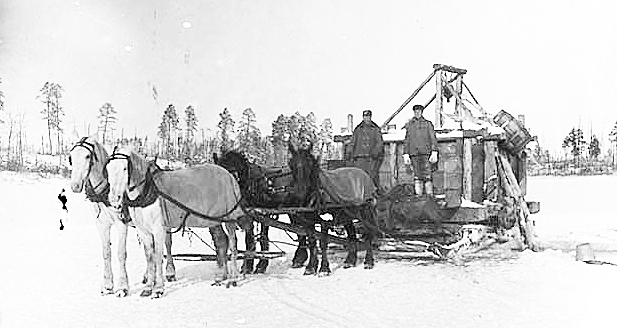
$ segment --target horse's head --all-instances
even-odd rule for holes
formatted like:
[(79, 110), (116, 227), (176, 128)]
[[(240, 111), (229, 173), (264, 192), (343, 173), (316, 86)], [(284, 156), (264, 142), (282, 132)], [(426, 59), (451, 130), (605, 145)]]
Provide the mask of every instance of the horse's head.
[(77, 142), (72, 148), (69, 153), (69, 163), (71, 167), (71, 188), (73, 192), (80, 193), (83, 189), (85, 183), (91, 176), (95, 178), (101, 179), (101, 183), (94, 184), (99, 185), (106, 179), (104, 171), (104, 165), (107, 160), (107, 153), (103, 147), (92, 137), (84, 137)]
[(223, 167), (235, 176), (240, 186), (247, 186), (249, 179), (249, 163), (245, 155), (240, 152), (231, 150), (223, 153), (221, 157), (215, 157), (215, 163)]
[(290, 141), (288, 146), (292, 155), (289, 161), (289, 165), (292, 175), (292, 196), (299, 205), (305, 205), (309, 202), (309, 197), (319, 190), (319, 161), (312, 153), (312, 144), (310, 144), (306, 147), (296, 149)]
[(124, 147), (119, 148), (116, 146), (106, 165), (106, 169), (108, 174), (108, 180), (110, 185), (109, 200), (111, 206), (119, 209), (122, 205), (123, 196), (126, 192), (128, 194), (145, 182), (145, 173), (147, 169), (147, 164), (146, 160), (135, 153), (128, 148)]

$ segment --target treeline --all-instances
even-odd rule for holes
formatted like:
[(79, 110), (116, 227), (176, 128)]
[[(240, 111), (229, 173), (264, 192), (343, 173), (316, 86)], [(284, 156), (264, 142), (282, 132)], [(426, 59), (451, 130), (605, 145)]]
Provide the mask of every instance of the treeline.
[[(240, 117), (234, 118), (228, 108), (224, 108), (218, 115), (219, 120), (213, 132), (209, 128), (201, 127), (194, 106), (188, 105), (180, 112), (174, 104), (170, 104), (163, 108), (161, 119), (155, 138), (132, 136), (126, 136), (123, 130), (118, 131), (119, 116), (121, 112), (110, 102), (105, 102), (98, 109), (96, 127), (91, 130), (91, 124), (84, 125), (84, 132), (79, 135), (90, 135), (96, 133), (100, 142), (107, 145), (130, 144), (142, 154), (191, 164), (211, 161), (213, 152), (220, 153), (227, 150), (238, 150), (244, 152), (250, 160), (260, 165), (281, 166), (286, 164), (288, 157), (287, 146), (289, 141), (298, 144), (305, 142), (312, 142), (315, 153), (325, 160), (338, 156), (333, 139), (333, 127), (330, 119), (326, 118), (318, 124), (315, 114), (311, 112), (304, 115), (297, 111), (292, 116), (280, 115), (271, 123), (272, 131), (262, 131), (258, 128), (256, 112), (250, 107), (243, 110)], [(74, 138), (70, 138), (65, 142), (65, 115), (62, 100), (65, 90), (60, 84), (48, 81), (44, 83), (36, 97), (42, 105), (38, 111), (47, 128), (45, 135), (41, 136), (40, 146), (36, 146), (36, 141), (27, 139), (24, 127), (24, 114), (5, 113), (4, 108), (5, 96), (0, 86), (0, 123), (1, 133), (0, 145), (7, 148), (0, 148), (0, 167), (21, 170), (24, 166), (24, 153), (34, 153), (40, 155), (52, 155), (57, 161), (57, 167), (64, 166), (63, 162)], [(72, 127), (71, 134), (77, 134), (77, 127)]]

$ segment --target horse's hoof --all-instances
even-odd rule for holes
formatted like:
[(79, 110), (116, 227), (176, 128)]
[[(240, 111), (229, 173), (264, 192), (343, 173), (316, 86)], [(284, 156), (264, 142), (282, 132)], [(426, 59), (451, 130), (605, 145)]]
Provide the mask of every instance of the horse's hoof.
[(101, 291), (101, 295), (103, 296), (112, 294), (114, 293), (113, 288), (103, 288)]
[(373, 269), (374, 267), (374, 263), (365, 263), (364, 265), (364, 269)]
[(152, 294), (151, 297), (153, 299), (161, 298), (163, 296), (164, 292), (164, 291), (160, 290), (162, 291), (157, 291)]
[(302, 263), (295, 262), (293, 263), (292, 264), (291, 268), (300, 268), (304, 266), (304, 264)]
[(240, 273), (246, 275), (251, 274), (252, 272), (252, 268), (246, 267), (242, 267)]
[(313, 268), (309, 268), (307, 267), (304, 273), (304, 275), (315, 275), (316, 273), (316, 269)]
[(354, 263), (344, 263), (343, 268), (346, 269), (351, 268), (356, 266), (356, 264)]
[(230, 281), (226, 284), (226, 288), (235, 287), (237, 287), (237, 282), (235, 281)]
[(166, 276), (167, 283), (168, 282), (173, 282), (177, 281), (176, 276), (174, 275), (170, 275)]
[(326, 270), (320, 270), (319, 274), (318, 275), (319, 277), (323, 277), (330, 276), (332, 272), (328, 269)]
[(266, 270), (266, 267), (257, 267), (254, 272), (256, 274), (265, 274)]
[(147, 297), (152, 296), (152, 290), (150, 289), (146, 289), (142, 291), (140, 295), (142, 297)]
[(129, 293), (128, 289), (120, 289), (115, 292), (116, 297), (121, 298), (127, 297)]

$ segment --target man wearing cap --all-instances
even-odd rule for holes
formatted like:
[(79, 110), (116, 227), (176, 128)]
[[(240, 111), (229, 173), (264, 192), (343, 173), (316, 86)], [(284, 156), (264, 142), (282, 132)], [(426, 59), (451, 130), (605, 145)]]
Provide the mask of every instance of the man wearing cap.
[(433, 124), (422, 116), (424, 108), (422, 105), (413, 105), (414, 117), (406, 124), (406, 135), (404, 143), (403, 157), (406, 164), (412, 164), (414, 175), (414, 187), (416, 195), (422, 195), (423, 191), (428, 195), (433, 195), (433, 190), (431, 164), (437, 163), (438, 155), (437, 140)]
[(372, 114), (371, 110), (363, 110), (363, 120), (354, 130), (352, 138), (347, 148), (346, 159), (352, 163), (351, 165), (362, 169), (370, 175), (373, 181), (379, 190), (379, 168), (383, 160), (384, 154), (383, 140), (380, 128), (377, 124), (372, 121)]

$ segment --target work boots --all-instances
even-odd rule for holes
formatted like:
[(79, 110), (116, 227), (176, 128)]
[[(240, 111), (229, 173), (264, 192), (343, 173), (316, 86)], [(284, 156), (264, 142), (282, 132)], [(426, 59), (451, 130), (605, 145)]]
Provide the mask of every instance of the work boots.
[(433, 186), (432, 181), (426, 181), (424, 184), (426, 194), (429, 195), (433, 195)]
[(423, 182), (420, 180), (415, 180), (414, 185), (414, 190), (416, 195), (422, 195), (423, 191)]

